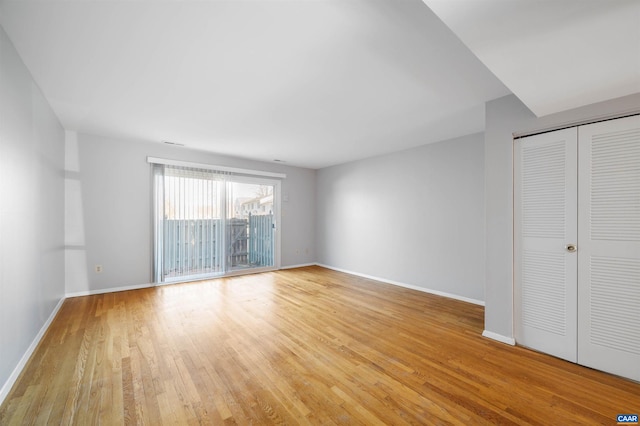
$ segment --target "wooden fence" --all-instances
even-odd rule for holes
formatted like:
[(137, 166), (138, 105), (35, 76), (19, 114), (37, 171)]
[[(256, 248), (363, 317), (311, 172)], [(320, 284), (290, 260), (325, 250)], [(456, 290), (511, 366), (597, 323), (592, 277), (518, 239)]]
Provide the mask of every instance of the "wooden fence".
[(273, 265), (273, 215), (255, 215), (245, 219), (232, 218), (226, 220), (226, 250), (222, 246), (223, 237), (221, 233), (221, 219), (173, 220), (169, 219), (164, 221), (164, 257), (163, 262), (165, 276), (178, 276), (222, 272), (224, 251), (227, 254), (227, 269), (238, 269)]

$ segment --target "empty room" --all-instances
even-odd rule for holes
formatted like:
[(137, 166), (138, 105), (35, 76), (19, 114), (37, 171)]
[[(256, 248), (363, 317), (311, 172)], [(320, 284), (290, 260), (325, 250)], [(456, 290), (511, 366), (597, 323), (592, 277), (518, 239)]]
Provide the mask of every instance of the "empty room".
[(523, 424), (637, 424), (640, 411), (640, 2), (636, 0), (274, 0), (136, 1), (0, 0), (0, 425), (239, 424)]

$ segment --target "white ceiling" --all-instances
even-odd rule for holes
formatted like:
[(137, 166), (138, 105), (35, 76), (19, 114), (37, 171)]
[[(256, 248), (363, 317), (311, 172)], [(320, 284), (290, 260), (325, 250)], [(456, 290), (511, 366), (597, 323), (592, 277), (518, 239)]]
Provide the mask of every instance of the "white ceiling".
[[(592, 80), (554, 70), (557, 53), (545, 55), (544, 47), (575, 43), (573, 30), (598, 24), (600, 16), (627, 24), (633, 21), (635, 0), (600, 0), (569, 28), (553, 15), (559, 9), (548, 4), (582, 3), (589, 0), (538, 1), (530, 0), (474, 0), (475, 6), (462, 0), (427, 1), (456, 32), (458, 37), (420, 0), (236, 0), (182, 1), (0, 0), (0, 22), (66, 129), (114, 137), (183, 143), (188, 147), (259, 160), (281, 159), (292, 165), (317, 168), (434, 142), (484, 130), (484, 102), (508, 94), (510, 89), (539, 115), (563, 108), (640, 91), (632, 74), (638, 63), (638, 51), (623, 63), (609, 62), (598, 68), (596, 87), (585, 86)], [(635, 44), (622, 36), (603, 34), (587, 39), (620, 39), (627, 50)], [(535, 70), (527, 69), (522, 60), (534, 52), (540, 62)], [(506, 83), (507, 89), (475, 55)], [(534, 25), (521, 24), (531, 15)], [(620, 55), (604, 58), (618, 62)], [(578, 83), (565, 90), (563, 83)], [(613, 75), (612, 84), (601, 84)]]
[(554, 1), (516, 0), (423, 0), (438, 15), (492, 72), (538, 116), (542, 116), (602, 101), (640, 92), (640, 0), (558, 0)]
[(0, 2), (0, 22), (66, 129), (107, 136), (183, 143), (189, 147), (267, 161), (281, 159), (292, 165), (318, 168), (484, 130), (484, 101), (510, 93), (420, 0), (359, 0), (108, 1), (7, 1)]

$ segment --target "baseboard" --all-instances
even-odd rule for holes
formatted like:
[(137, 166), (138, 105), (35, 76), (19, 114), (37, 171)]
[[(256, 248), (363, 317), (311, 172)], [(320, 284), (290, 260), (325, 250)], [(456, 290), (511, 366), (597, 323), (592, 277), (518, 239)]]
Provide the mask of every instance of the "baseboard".
[(515, 346), (515, 339), (498, 334), (487, 330), (483, 330), (482, 336), (489, 338), (493, 340), (513, 346)]
[(281, 266), (280, 269), (281, 270), (293, 269), (306, 267), (319, 265), (316, 263), (304, 263), (306, 264), (289, 265), (285, 266)]
[(398, 286), (415, 290), (427, 293), (445, 297), (470, 303), (477, 305), (484, 306), (485, 302), (483, 301), (458, 295), (422, 287), (386, 279), (369, 275), (334, 267), (319, 263), (316, 265), (329, 269), (377, 281)]
[(156, 284), (151, 283), (147, 284), (133, 285), (129, 286), (115, 287), (104, 289), (93, 290), (71, 293), (66, 294), (67, 298), (79, 297), (84, 296), (101, 294), (117, 292), (147, 288), (155, 286)]
[(20, 360), (5, 383), (0, 390), (0, 405), (3, 403), (24, 368), (51, 324), (66, 298), (62, 297), (53, 310), (49, 317), (45, 322)]

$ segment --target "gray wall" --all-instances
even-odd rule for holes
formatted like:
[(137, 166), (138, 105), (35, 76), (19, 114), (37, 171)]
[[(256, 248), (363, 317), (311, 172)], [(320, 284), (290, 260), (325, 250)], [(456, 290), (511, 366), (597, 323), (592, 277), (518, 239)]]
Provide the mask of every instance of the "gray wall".
[(317, 230), (319, 263), (337, 268), (477, 300), (484, 300), (484, 167), (483, 134), (476, 134), (413, 149), (318, 170), (317, 190), (318, 214)]
[[(0, 387), (4, 386), (13, 371), (57, 305), (64, 296), (64, 183), (63, 178), (64, 156), (64, 131), (9, 40), (4, 30), (0, 27)], [(4, 388), (1, 395), (10, 389)]]
[[(152, 222), (152, 182), (151, 167), (145, 159), (149, 156), (266, 171), (287, 173), (287, 178), (282, 181), (282, 192), (289, 200), (282, 203), (281, 244), (282, 248), (281, 263), (283, 267), (315, 262), (315, 171), (272, 163), (258, 162), (228, 157), (152, 142), (121, 140), (90, 135), (67, 133), (67, 293), (89, 292), (125, 286), (144, 285), (152, 282), (153, 241)], [(103, 273), (95, 273), (94, 267), (98, 264), (103, 265)]]
[(633, 112), (640, 112), (640, 93), (614, 100), (543, 117), (538, 118), (514, 96), (510, 95), (487, 103), (486, 108), (485, 150), (486, 247), (485, 330), (509, 338), (513, 337), (513, 190), (513, 133), (527, 133), (559, 126), (568, 126), (593, 119)]

